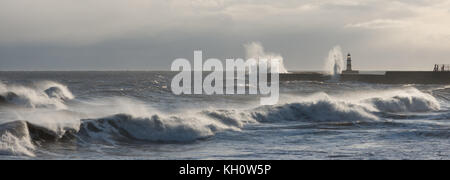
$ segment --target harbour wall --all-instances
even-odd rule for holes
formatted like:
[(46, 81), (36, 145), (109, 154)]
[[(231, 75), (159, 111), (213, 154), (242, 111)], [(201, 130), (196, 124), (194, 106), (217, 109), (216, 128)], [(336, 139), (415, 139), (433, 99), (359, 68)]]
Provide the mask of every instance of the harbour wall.
[[(373, 74), (343, 74), (339, 76), (339, 81), (350, 81), (371, 83), (390, 84), (450, 84), (450, 71), (441, 72), (425, 71), (387, 71), (384, 75), (382, 74), (377, 75)], [(289, 74), (280, 74), (280, 81), (324, 81), (331, 80), (333, 76), (316, 73), (291, 73)]]

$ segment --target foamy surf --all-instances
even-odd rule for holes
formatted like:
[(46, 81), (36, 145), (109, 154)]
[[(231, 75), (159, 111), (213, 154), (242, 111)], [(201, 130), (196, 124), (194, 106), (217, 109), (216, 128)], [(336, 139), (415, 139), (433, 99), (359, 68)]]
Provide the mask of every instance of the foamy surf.
[[(48, 81), (39, 81), (27, 86), (12, 84), (0, 84), (0, 93), (5, 101), (0, 106), (0, 134), (2, 138), (0, 142), (0, 154), (8, 156), (21, 156), (38, 157), (42, 155), (41, 147), (55, 142), (85, 147), (99, 144), (114, 147), (120, 147), (124, 144), (149, 144), (153, 146), (164, 144), (194, 144), (213, 141), (217, 138), (224, 138), (223, 134), (244, 134), (251, 133), (257, 127), (266, 126), (271, 127), (295, 125), (291, 128), (285, 127), (283, 131), (289, 129), (301, 131), (310, 128), (351, 128), (368, 127), (385, 123), (392, 124), (392, 120), (402, 119), (422, 121), (426, 120), (442, 122), (448, 120), (445, 105), (446, 88), (432, 91), (422, 91), (412, 86), (395, 87), (377, 90), (364, 89), (351, 91), (347, 90), (337, 93), (327, 93), (323, 92), (305, 95), (285, 95), (287, 99), (276, 105), (268, 106), (256, 106), (233, 108), (233, 102), (227, 107), (189, 108), (178, 104), (191, 101), (178, 101), (179, 96), (168, 101), (178, 103), (171, 111), (165, 111), (158, 108), (161, 102), (132, 97), (99, 97), (93, 96), (77, 99), (67, 87), (59, 83)], [(317, 92), (329, 83), (318, 83), (310, 87)], [(9, 97), (8, 93), (16, 94)], [(237, 97), (234, 101), (240, 101)], [(173, 104), (168, 103), (169, 108)]]
[(12, 123), (4, 124), (0, 125), (0, 155), (19, 156), (28, 156), (33, 157), (35, 156), (34, 152), (35, 148), (34, 144), (32, 142), (31, 137), (28, 130), (27, 124), (24, 122), (18, 122), (16, 123)]
[(162, 117), (158, 115), (154, 115), (150, 117), (137, 117), (126, 114), (118, 114), (112, 116), (96, 119), (90, 119), (82, 120), (80, 131), (80, 133), (94, 140), (100, 140), (111, 143), (115, 141), (123, 141), (132, 140), (164, 143), (177, 142), (190, 142), (207, 138), (213, 136), (216, 132), (226, 130), (237, 130), (237, 127), (225, 125), (217, 122), (193, 118), (177, 116)]
[(69, 91), (67, 87), (58, 83), (47, 81), (43, 82), (39, 82), (30, 87), (18, 85), (6, 85), (0, 82), (0, 104), (12, 105), (30, 108), (46, 108), (65, 109), (67, 108), (64, 103), (64, 101), (74, 99), (73, 94)]

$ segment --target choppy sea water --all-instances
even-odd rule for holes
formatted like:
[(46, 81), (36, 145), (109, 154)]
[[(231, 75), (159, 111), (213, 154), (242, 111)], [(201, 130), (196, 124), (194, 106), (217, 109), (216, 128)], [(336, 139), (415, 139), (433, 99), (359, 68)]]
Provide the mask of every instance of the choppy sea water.
[(189, 95), (175, 96), (170, 89), (172, 73), (168, 72), (0, 72), (0, 159), (450, 159), (450, 85), (391, 85), (356, 83), (320, 82), (280, 82), (280, 103), (273, 106), (259, 106), (260, 97), (236, 95), (219, 96)]

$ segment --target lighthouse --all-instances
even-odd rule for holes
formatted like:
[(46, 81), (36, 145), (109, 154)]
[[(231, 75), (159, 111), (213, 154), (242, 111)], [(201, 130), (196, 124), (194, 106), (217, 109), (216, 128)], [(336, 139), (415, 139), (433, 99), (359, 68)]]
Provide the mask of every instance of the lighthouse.
[(352, 54), (348, 53), (347, 58), (347, 67), (346, 71), (352, 71), (352, 67), (351, 60), (352, 62), (351, 58), (351, 55)]
[(352, 70), (352, 58), (350, 53), (348, 53), (347, 58), (347, 69), (341, 73), (344, 74), (359, 74), (359, 71), (356, 71)]

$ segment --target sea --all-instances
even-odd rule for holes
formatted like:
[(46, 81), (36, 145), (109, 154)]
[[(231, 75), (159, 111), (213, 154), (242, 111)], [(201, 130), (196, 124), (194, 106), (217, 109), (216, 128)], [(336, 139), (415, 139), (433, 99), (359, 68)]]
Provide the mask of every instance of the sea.
[(184, 160), (235, 159), (293, 160), (314, 159), (450, 159), (450, 85), (397, 84), (393, 85), (334, 81), (320, 82), (306, 81), (280, 82), (280, 93), (278, 105), (261, 105), (259, 95), (174, 95), (170, 87), (174, 72), (105, 72), (79, 72), (0, 72), (0, 159), (180, 159)]

